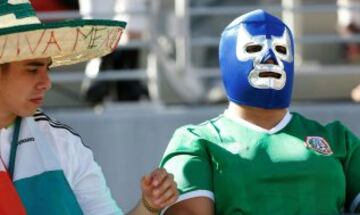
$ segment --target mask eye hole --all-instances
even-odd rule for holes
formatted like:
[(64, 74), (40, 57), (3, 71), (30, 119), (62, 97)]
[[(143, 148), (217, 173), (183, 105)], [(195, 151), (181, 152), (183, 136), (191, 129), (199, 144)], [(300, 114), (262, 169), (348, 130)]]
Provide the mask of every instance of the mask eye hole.
[(258, 52), (262, 50), (262, 46), (260, 45), (248, 45), (246, 48), (246, 52), (250, 53), (254, 53)]
[(277, 52), (282, 54), (285, 55), (287, 54), (287, 48), (285, 46), (277, 45), (275, 48), (275, 49)]

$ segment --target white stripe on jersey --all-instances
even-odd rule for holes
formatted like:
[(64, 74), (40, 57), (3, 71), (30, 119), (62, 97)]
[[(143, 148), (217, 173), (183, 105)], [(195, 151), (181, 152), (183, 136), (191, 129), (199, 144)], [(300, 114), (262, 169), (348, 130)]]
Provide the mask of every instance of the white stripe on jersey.
[(191, 198), (200, 197), (206, 197), (212, 200), (213, 201), (215, 201), (213, 192), (206, 190), (197, 190), (193, 191), (180, 195), (176, 202), (169, 206), (165, 208), (161, 211), (161, 215), (163, 215), (165, 213), (168, 208), (177, 203), (181, 201), (183, 201)]

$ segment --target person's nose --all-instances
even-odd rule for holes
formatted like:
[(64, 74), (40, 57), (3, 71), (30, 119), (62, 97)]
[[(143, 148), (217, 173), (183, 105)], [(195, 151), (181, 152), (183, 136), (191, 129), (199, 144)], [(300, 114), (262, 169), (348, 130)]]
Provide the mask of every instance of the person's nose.
[(48, 69), (43, 69), (45, 70), (41, 71), (38, 84), (37, 83), (37, 88), (38, 90), (47, 91), (51, 88), (52, 84), (49, 74)]

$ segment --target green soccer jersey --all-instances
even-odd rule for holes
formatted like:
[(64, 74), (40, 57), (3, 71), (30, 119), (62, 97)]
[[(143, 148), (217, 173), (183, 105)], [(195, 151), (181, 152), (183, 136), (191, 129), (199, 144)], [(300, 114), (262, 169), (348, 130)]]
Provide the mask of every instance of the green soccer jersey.
[(179, 201), (193, 197), (204, 196), (214, 199), (216, 215), (260, 214), (283, 215), (304, 214), (338, 214), (342, 212), (360, 212), (360, 140), (340, 123), (336, 122), (323, 126), (296, 113), (291, 114), (287, 113), (287, 120), (280, 129), (268, 132), (254, 129), (224, 115), (215, 118), (199, 125), (191, 125), (180, 128), (176, 131), (167, 148), (162, 160), (161, 165), (174, 175), (181, 195)]

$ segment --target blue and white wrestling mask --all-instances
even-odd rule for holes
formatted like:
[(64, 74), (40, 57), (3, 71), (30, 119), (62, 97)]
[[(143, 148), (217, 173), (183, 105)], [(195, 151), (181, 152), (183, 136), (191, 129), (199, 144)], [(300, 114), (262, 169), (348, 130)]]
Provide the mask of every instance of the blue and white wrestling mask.
[(236, 19), (226, 27), (221, 36), (219, 52), (220, 67), (224, 84), (229, 100), (237, 104), (269, 109), (286, 108), (290, 104), (293, 85), (294, 69), (294, 49), (293, 38), (290, 30), (281, 20), (262, 10), (256, 10), (241, 16)]

